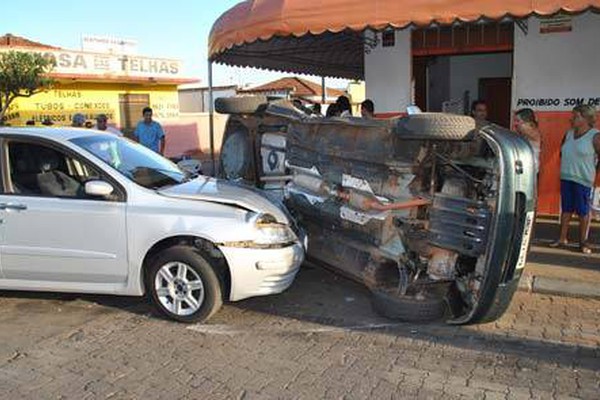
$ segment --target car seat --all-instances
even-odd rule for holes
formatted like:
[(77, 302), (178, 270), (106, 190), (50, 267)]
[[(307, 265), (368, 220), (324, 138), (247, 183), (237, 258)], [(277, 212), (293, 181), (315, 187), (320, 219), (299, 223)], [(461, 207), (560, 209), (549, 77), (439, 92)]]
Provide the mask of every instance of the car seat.
[(38, 158), (39, 173), (37, 175), (37, 182), (42, 195), (61, 197), (79, 197), (82, 193), (82, 186), (80, 182), (59, 170), (60, 164), (60, 156), (57, 152), (48, 149), (44, 149), (37, 154)]
[(40, 172), (38, 166), (30, 151), (25, 146), (21, 146), (18, 144), (12, 144), (10, 150), (11, 179), (13, 187), (15, 193), (20, 194), (40, 194), (40, 192), (37, 180), (37, 174)]

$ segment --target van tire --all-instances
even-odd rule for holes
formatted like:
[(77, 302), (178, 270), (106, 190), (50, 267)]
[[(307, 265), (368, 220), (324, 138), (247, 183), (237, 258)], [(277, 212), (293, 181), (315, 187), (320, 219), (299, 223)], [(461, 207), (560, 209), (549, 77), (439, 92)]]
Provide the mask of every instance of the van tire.
[(453, 140), (466, 140), (472, 138), (472, 133), (476, 127), (476, 122), (472, 117), (468, 116), (439, 113), (423, 113), (408, 116), (399, 120), (396, 129), (397, 133), (403, 138), (412, 139)]
[(268, 103), (268, 98), (265, 96), (248, 96), (244, 97), (217, 98), (215, 101), (215, 109), (218, 113), (225, 114), (253, 114), (265, 109)]
[(219, 159), (220, 163), (220, 171), (219, 176), (225, 179), (231, 180), (242, 179), (249, 179), (252, 174), (253, 163), (252, 161), (253, 157), (252, 146), (250, 140), (250, 136), (246, 128), (242, 126), (237, 127), (226, 133), (222, 146)]
[(418, 323), (436, 321), (442, 319), (446, 312), (446, 303), (443, 297), (426, 297), (420, 300), (414, 296), (406, 296), (396, 295), (395, 290), (375, 289), (372, 294), (372, 306), (377, 313), (387, 318), (407, 322), (414, 322)]

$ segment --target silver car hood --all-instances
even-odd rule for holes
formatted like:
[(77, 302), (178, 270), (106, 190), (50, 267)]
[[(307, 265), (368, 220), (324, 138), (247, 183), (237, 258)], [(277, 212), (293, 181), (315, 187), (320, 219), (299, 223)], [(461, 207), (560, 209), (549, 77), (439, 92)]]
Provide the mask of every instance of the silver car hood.
[(183, 199), (204, 201), (235, 206), (243, 208), (259, 213), (267, 213), (271, 214), (281, 223), (289, 224), (288, 219), (283, 211), (279, 207), (263, 196), (251, 190), (231, 183), (226, 181), (203, 176), (201, 176), (193, 180), (158, 191), (159, 194), (170, 197)]

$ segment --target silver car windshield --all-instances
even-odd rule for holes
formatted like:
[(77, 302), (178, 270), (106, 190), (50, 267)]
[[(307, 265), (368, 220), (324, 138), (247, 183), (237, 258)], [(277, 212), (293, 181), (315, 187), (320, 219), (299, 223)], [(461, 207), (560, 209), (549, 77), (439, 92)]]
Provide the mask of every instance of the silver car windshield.
[(182, 183), (187, 180), (187, 175), (173, 163), (160, 155), (135, 142), (115, 136), (103, 135), (74, 138), (71, 142), (89, 152), (123, 175), (141, 186), (151, 189), (157, 189)]

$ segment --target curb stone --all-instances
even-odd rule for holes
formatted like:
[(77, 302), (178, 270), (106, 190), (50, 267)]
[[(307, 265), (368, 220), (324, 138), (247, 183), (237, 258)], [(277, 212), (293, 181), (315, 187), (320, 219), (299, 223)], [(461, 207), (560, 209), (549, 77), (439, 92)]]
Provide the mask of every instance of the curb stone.
[(518, 289), (524, 291), (531, 293), (550, 294), (568, 297), (587, 298), (591, 298), (600, 299), (600, 286), (596, 283), (590, 283), (585, 281), (573, 280), (566, 280), (541, 276), (529, 275), (525, 274), (520, 278)]

